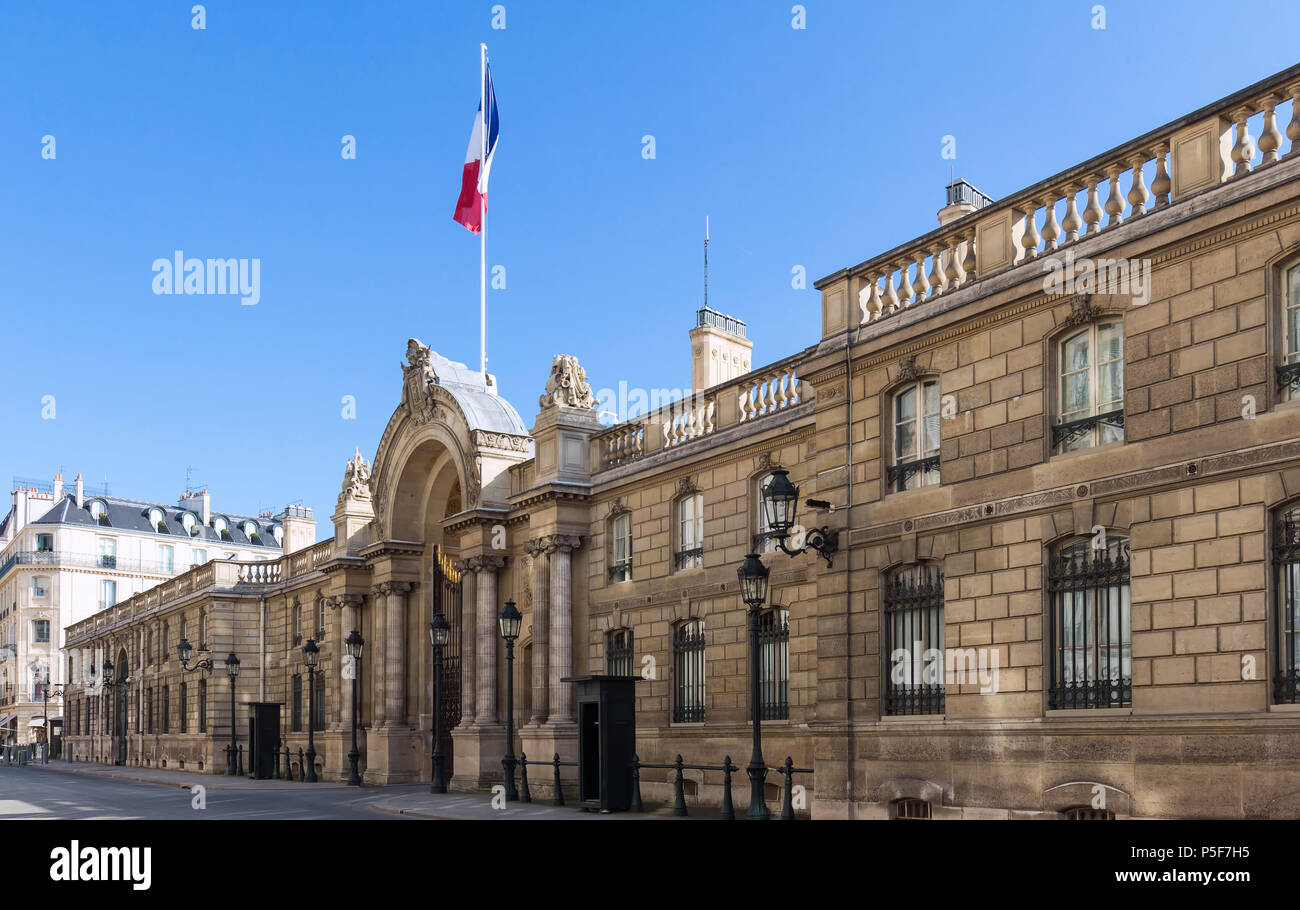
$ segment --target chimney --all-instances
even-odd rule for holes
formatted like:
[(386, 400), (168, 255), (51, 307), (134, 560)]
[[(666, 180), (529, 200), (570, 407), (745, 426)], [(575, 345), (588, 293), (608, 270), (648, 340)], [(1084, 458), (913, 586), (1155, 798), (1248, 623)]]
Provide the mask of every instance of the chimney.
[(82, 476), (79, 472), (75, 480), (75, 503), (78, 508), (84, 507), (84, 488)]
[(746, 323), (705, 306), (697, 310), (697, 325), (690, 332), (692, 359), (692, 392), (698, 392), (750, 372), (753, 343), (746, 336)]
[(55, 475), (53, 486), (53, 497), (56, 503), (62, 500), (63, 496), (63, 485), (62, 474), (60, 473)]
[(990, 204), (992, 199), (964, 180), (955, 178), (947, 187), (946, 206), (938, 211), (939, 226), (944, 226)]
[(28, 521), (28, 494), (26, 489), (22, 488), (12, 491), (12, 512), (13, 516), (12, 539), (16, 539), (17, 533), (23, 529)]
[(316, 530), (313, 509), (298, 505), (290, 505), (285, 508), (282, 521), (283, 534), (282, 549), (283, 554), (289, 554), (316, 544)]

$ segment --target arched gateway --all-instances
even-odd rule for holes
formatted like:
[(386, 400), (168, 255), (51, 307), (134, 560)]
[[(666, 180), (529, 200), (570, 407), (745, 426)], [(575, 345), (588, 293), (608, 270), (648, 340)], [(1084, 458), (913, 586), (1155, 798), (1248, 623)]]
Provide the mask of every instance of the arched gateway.
[[(373, 518), (358, 510), (350, 527), (347, 510), (357, 506), (345, 490), (339, 501), (346, 535), (355, 527), (356, 550), (370, 573), (365, 598), (366, 660), (372, 693), (366, 747), (366, 781), (383, 783), (430, 778), (434, 700), (433, 659), (428, 630), (433, 613), (440, 608), (453, 624), (454, 640), (445, 653), (442, 714), (445, 723), (477, 721), (474, 696), (479, 666), (495, 667), (496, 655), (473, 633), (478, 624), (495, 622), (496, 590), (483, 590), (483, 573), (476, 573), (474, 587), (460, 609), (460, 576), (467, 566), (459, 556), (463, 543), (477, 533), (475, 552), (491, 552), (492, 514), (504, 521), (508, 509), (509, 467), (532, 456), (532, 439), (515, 409), (497, 394), (494, 379), (438, 355), (415, 339), (409, 339), (403, 371), (403, 397), (382, 435), (368, 482), (355, 485), (368, 493)], [(452, 766), (449, 739), (443, 738), (448, 772)], [(348, 476), (365, 472), (364, 462)], [(476, 563), (494, 559), (490, 556), (477, 556)]]

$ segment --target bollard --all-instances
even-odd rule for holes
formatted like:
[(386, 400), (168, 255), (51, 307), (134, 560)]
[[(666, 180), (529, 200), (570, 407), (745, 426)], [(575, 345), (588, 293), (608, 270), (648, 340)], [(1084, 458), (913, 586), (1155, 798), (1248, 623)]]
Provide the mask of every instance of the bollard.
[(527, 764), (526, 753), (521, 751), (519, 760), (521, 776), (520, 789), (520, 801), (524, 803), (531, 803), (531, 794), (529, 788), (527, 773)]
[(237, 772), (240, 777), (245, 776), (244, 755), (244, 749), (241, 743), (238, 748), (238, 768)]
[(729, 755), (724, 758), (723, 766), (724, 778), (724, 789), (721, 813), (723, 820), (735, 820), (735, 815), (732, 794), (732, 772), (734, 768)]
[(274, 750), (274, 754), (275, 758), (273, 770), (273, 779), (280, 780), (280, 754), (278, 750)]
[(636, 812), (643, 812), (644, 808), (641, 795), (639, 754), (634, 753), (632, 764), (632, 799), (629, 807), (629, 811)]
[(792, 805), (792, 786), (793, 764), (792, 758), (787, 755), (782, 773), (784, 774), (783, 801), (782, 810), (780, 816), (780, 820), (793, 820), (795, 816)]
[(290, 782), (292, 779), (291, 754), (286, 741), (283, 751), (284, 755), (284, 775), (283, 779)]
[(554, 767), (554, 784), (553, 805), (560, 806), (564, 805), (560, 773), (560, 758), (557, 751), (553, 757)]
[(675, 799), (672, 813), (676, 816), (687, 816), (687, 809), (684, 797), (684, 779), (683, 758), (679, 753), (675, 760), (676, 771), (675, 790)]
[(304, 750), (300, 747), (298, 751), (299, 765), (299, 771), (298, 782), (306, 782)]

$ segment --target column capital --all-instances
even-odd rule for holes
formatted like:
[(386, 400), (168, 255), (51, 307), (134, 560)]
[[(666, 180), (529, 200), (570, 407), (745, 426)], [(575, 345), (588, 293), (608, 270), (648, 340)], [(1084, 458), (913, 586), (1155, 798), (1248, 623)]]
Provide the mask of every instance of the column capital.
[(525, 540), (524, 545), (525, 552), (530, 556), (535, 558), (540, 555), (546, 555), (548, 552), (546, 542), (547, 538), (546, 536)]
[(456, 560), (453, 565), (454, 569), (463, 574), (476, 571), (477, 567), (475, 561), (471, 559), (466, 558)]
[(483, 554), (475, 557), (471, 557), (469, 561), (474, 571), (477, 572), (483, 571), (494, 572), (504, 568), (506, 561), (504, 556), (496, 554)]
[(360, 607), (364, 600), (363, 595), (353, 593), (349, 594), (336, 595), (325, 598), (327, 605), (334, 609), (341, 609), (347, 607)]
[(581, 546), (581, 537), (577, 535), (553, 534), (539, 539), (548, 554), (553, 552), (570, 553)]
[(418, 582), (394, 580), (381, 583), (372, 587), (372, 593), (386, 595), (393, 594), (404, 594), (413, 590), (418, 586)]

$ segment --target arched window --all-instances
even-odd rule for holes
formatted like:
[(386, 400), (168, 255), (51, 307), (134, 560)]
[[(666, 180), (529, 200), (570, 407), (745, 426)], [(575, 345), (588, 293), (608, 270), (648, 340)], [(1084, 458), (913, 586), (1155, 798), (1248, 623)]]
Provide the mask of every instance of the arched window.
[(885, 713), (890, 715), (943, 714), (945, 709), (945, 649), (944, 578), (942, 570), (936, 565), (924, 564), (898, 569), (885, 579), (883, 587), (883, 608), (888, 664)]
[(755, 553), (762, 553), (775, 552), (777, 545), (777, 538), (773, 535), (767, 512), (763, 504), (762, 490), (772, 479), (774, 475), (770, 473), (766, 473), (756, 481), (752, 498), (756, 515), (755, 533), (753, 539), (753, 548)]
[(1300, 686), (1300, 505), (1292, 504), (1277, 515), (1273, 531), (1272, 561), (1274, 568), (1275, 601), (1277, 610), (1275, 650), (1277, 655), (1273, 689), (1274, 703), (1297, 703), (1297, 691)]
[(902, 798), (894, 801), (891, 805), (893, 812), (893, 819), (898, 820), (932, 820), (932, 807), (928, 801), (915, 798)]
[(611, 581), (616, 582), (628, 581), (632, 578), (633, 561), (632, 554), (632, 513), (624, 512), (615, 516), (610, 522), (611, 539), (609, 576)]
[(678, 549), (676, 553), (676, 565), (678, 569), (698, 568), (703, 566), (703, 496), (699, 493), (691, 493), (680, 498), (677, 503), (677, 529)]
[(198, 535), (199, 531), (199, 520), (192, 512), (184, 512), (181, 517), (181, 523), (187, 535), (192, 537)]
[(607, 632), (606, 643), (607, 673), (612, 676), (634, 676), (633, 631), (625, 628)]
[(201, 679), (198, 684), (198, 732), (203, 733), (207, 733), (207, 682)]
[(789, 719), (789, 612), (786, 608), (778, 606), (765, 611), (760, 615), (759, 636), (760, 651), (759, 666), (760, 698), (760, 715), (762, 720)]
[(1129, 546), (1126, 538), (1110, 537), (1099, 531), (1097, 536), (1066, 544), (1049, 561), (1049, 641), (1051, 666), (1049, 708), (1102, 708), (1132, 705), (1131, 630)]
[(681, 723), (700, 722), (705, 721), (706, 683), (706, 663), (705, 626), (703, 620), (689, 620), (679, 624), (675, 630), (673, 648), (674, 657), (675, 697), (673, 708), (673, 721)]
[(900, 389), (892, 397), (891, 417), (892, 445), (892, 462), (888, 470), (889, 487), (897, 492), (940, 483), (940, 398), (938, 381), (931, 379), (918, 382)]
[(316, 601), (316, 622), (315, 637), (318, 642), (324, 640), (326, 629), (326, 601), (324, 597), (318, 597)]
[(1068, 336), (1059, 342), (1059, 381), (1058, 424), (1053, 427), (1053, 443), (1061, 453), (1124, 440), (1124, 372), (1123, 323), (1117, 320), (1091, 324)]
[(302, 702), (303, 692), (302, 679), (301, 675), (294, 675), (292, 678), (292, 702), (291, 725), (291, 732), (302, 732)]
[(303, 640), (302, 631), (302, 615), (301, 606), (295, 601), (292, 608), (292, 624), (293, 646), (301, 645)]
[(1114, 820), (1115, 816), (1113, 811), (1105, 809), (1097, 809), (1090, 806), (1078, 806), (1065, 809), (1063, 813), (1067, 820)]
[(1300, 263), (1288, 268), (1283, 278), (1282, 298), (1282, 336), (1283, 360), (1278, 369), (1278, 384), (1285, 401), (1300, 399)]

